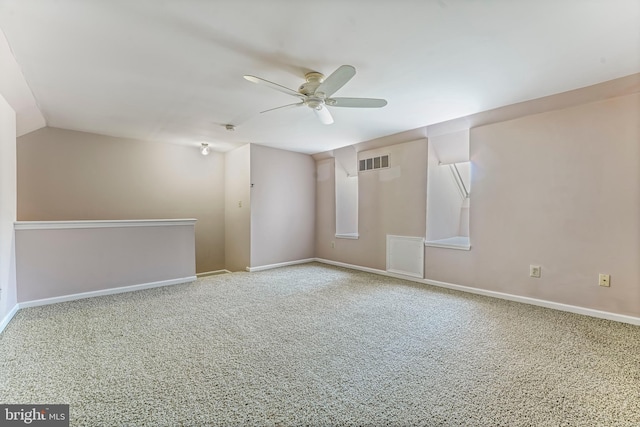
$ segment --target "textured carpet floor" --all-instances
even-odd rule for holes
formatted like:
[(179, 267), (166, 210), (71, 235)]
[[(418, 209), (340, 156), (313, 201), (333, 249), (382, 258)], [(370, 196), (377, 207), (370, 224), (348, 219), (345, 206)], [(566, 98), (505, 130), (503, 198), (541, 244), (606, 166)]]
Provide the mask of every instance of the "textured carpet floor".
[(312, 263), (256, 273), (236, 273), (200, 279), (194, 283), (20, 310), (0, 338), (0, 403), (70, 403), (72, 425), (101, 426), (300, 426), (640, 426), (640, 327), (431, 287)]

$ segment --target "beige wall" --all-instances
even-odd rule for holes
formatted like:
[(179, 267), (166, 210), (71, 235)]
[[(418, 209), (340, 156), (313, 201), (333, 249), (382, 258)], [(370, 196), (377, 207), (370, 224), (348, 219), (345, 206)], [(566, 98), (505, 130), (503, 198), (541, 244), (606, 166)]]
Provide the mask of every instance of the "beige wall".
[[(426, 247), (426, 278), (634, 316), (640, 314), (640, 93), (606, 100), (471, 129), (472, 188), (470, 218), (471, 251), (467, 252)], [(542, 265), (542, 277), (536, 280), (528, 276), (529, 264)], [(598, 273), (611, 274), (611, 288), (598, 287)]]
[[(139, 224), (116, 222), (101, 222), (94, 228), (84, 223), (78, 228), (72, 228), (78, 225), (45, 224), (45, 228), (16, 229), (16, 252), (18, 288), (18, 302), (34, 301), (96, 291), (115, 290), (121, 287), (154, 284), (158, 282), (171, 283), (193, 280), (195, 273), (194, 221), (174, 221), (169, 224), (151, 221), (145, 221)], [(33, 223), (22, 223), (27, 227), (33, 227)]]
[(315, 191), (315, 163), (311, 156), (252, 144), (251, 149), (251, 254), (250, 267), (257, 267), (310, 258), (314, 257)]
[(18, 219), (22, 221), (53, 220), (90, 220), (196, 218), (196, 272), (203, 272), (223, 269), (225, 264), (224, 241), (224, 155), (215, 152), (203, 157), (197, 148), (184, 146), (140, 141), (53, 128), (44, 128), (18, 138), (17, 147), (18, 175)]
[[(384, 270), (386, 266), (386, 234), (409, 236), (424, 237), (426, 228), (426, 178), (427, 144), (426, 138), (385, 147), (359, 152), (358, 159), (389, 154), (390, 168), (364, 172), (359, 174), (359, 214), (358, 225), (359, 239), (355, 240), (335, 238), (335, 216), (334, 163), (333, 159), (317, 161), (317, 188), (316, 257)], [(331, 248), (331, 242), (335, 242), (335, 247)], [(389, 138), (395, 143), (395, 139)]]
[[(640, 315), (640, 153), (640, 93), (628, 95), (495, 123), (471, 129), (472, 185), (470, 219), (471, 251), (465, 251), (425, 247), (425, 278), (433, 280), (633, 316)], [(384, 270), (385, 266), (384, 234), (424, 236), (427, 151), (422, 141), (376, 149), (378, 153), (391, 152), (392, 167), (389, 171), (360, 173), (359, 202), (359, 241), (334, 239), (333, 159), (317, 160), (317, 228), (316, 257)], [(611, 288), (598, 287), (598, 273), (611, 274)], [(542, 265), (542, 278), (535, 279), (529, 277), (529, 264)]]
[(225, 154), (225, 216), (224, 220), (225, 234), (225, 245), (226, 269), (233, 271), (243, 271), (250, 266), (251, 246), (251, 209), (250, 174), (251, 146), (247, 144)]
[(13, 224), (16, 219), (16, 119), (14, 111), (0, 94), (0, 325), (16, 304), (15, 241)]

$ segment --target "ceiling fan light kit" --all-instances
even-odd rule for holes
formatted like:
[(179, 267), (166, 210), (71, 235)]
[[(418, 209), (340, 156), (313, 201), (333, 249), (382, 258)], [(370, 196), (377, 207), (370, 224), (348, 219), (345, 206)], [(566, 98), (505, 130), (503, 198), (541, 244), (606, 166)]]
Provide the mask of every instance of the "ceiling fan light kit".
[(333, 118), (330, 112), (326, 107), (369, 108), (381, 108), (388, 104), (385, 99), (367, 98), (331, 98), (333, 94), (345, 85), (357, 73), (352, 65), (342, 65), (327, 78), (320, 72), (310, 72), (305, 74), (306, 82), (299, 86), (298, 92), (286, 87), (252, 75), (244, 75), (245, 80), (262, 85), (298, 98), (300, 102), (286, 105), (262, 111), (264, 113), (280, 109), (296, 107), (304, 105), (312, 109), (320, 121), (324, 124), (333, 124)]

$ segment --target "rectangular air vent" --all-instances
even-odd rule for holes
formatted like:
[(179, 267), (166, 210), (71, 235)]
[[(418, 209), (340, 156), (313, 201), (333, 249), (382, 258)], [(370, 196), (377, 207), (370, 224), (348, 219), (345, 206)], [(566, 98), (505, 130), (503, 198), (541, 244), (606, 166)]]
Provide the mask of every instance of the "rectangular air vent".
[(359, 172), (384, 168), (389, 168), (389, 155), (382, 155), (384, 156), (380, 156), (364, 159), (359, 160)]

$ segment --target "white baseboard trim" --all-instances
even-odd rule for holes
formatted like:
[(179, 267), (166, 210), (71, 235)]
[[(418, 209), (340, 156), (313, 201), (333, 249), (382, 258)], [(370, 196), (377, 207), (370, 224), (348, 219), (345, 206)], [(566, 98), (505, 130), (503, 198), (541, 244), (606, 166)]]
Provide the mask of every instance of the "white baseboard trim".
[(15, 315), (19, 309), (19, 307), (17, 303), (7, 314), (0, 322), (0, 333), (2, 333), (6, 327)]
[(232, 272), (226, 269), (221, 269), (223, 270), (218, 270), (206, 272), (198, 273), (196, 275), (197, 278), (205, 277), (214, 275), (218, 275), (223, 274), (230, 273)]
[(260, 266), (254, 267), (246, 267), (246, 270), (250, 272), (254, 272), (272, 269), (287, 266), (301, 264), (308, 263), (316, 261), (316, 258), (310, 258), (306, 259), (285, 262), (274, 264)]
[(188, 276), (188, 277), (173, 279), (127, 286), (94, 291), (80, 293), (42, 299), (22, 302), (17, 304), (20, 309), (25, 308), (52, 304), (88, 298), (123, 293), (154, 288), (191, 282), (196, 280), (197, 276)]
[(376, 274), (391, 275), (385, 271), (377, 269), (366, 267), (350, 264), (340, 262), (321, 258), (316, 258), (315, 261), (318, 262), (345, 268), (357, 270)]
[(640, 325), (640, 318), (636, 317), (593, 309), (556, 302), (494, 291), (475, 288), (427, 279), (423, 279), (424, 283), (435, 286), (477, 294), (497, 298), (559, 310), (598, 318), (610, 320), (637, 325)]
[(423, 279), (392, 273), (382, 270), (359, 266), (320, 258), (316, 258), (315, 261), (327, 264), (381, 275), (444, 288), (491, 297), (553, 309), (578, 314), (625, 323), (636, 325), (640, 325), (640, 317), (636, 317), (593, 309), (522, 296), (460, 285), (427, 279)]

